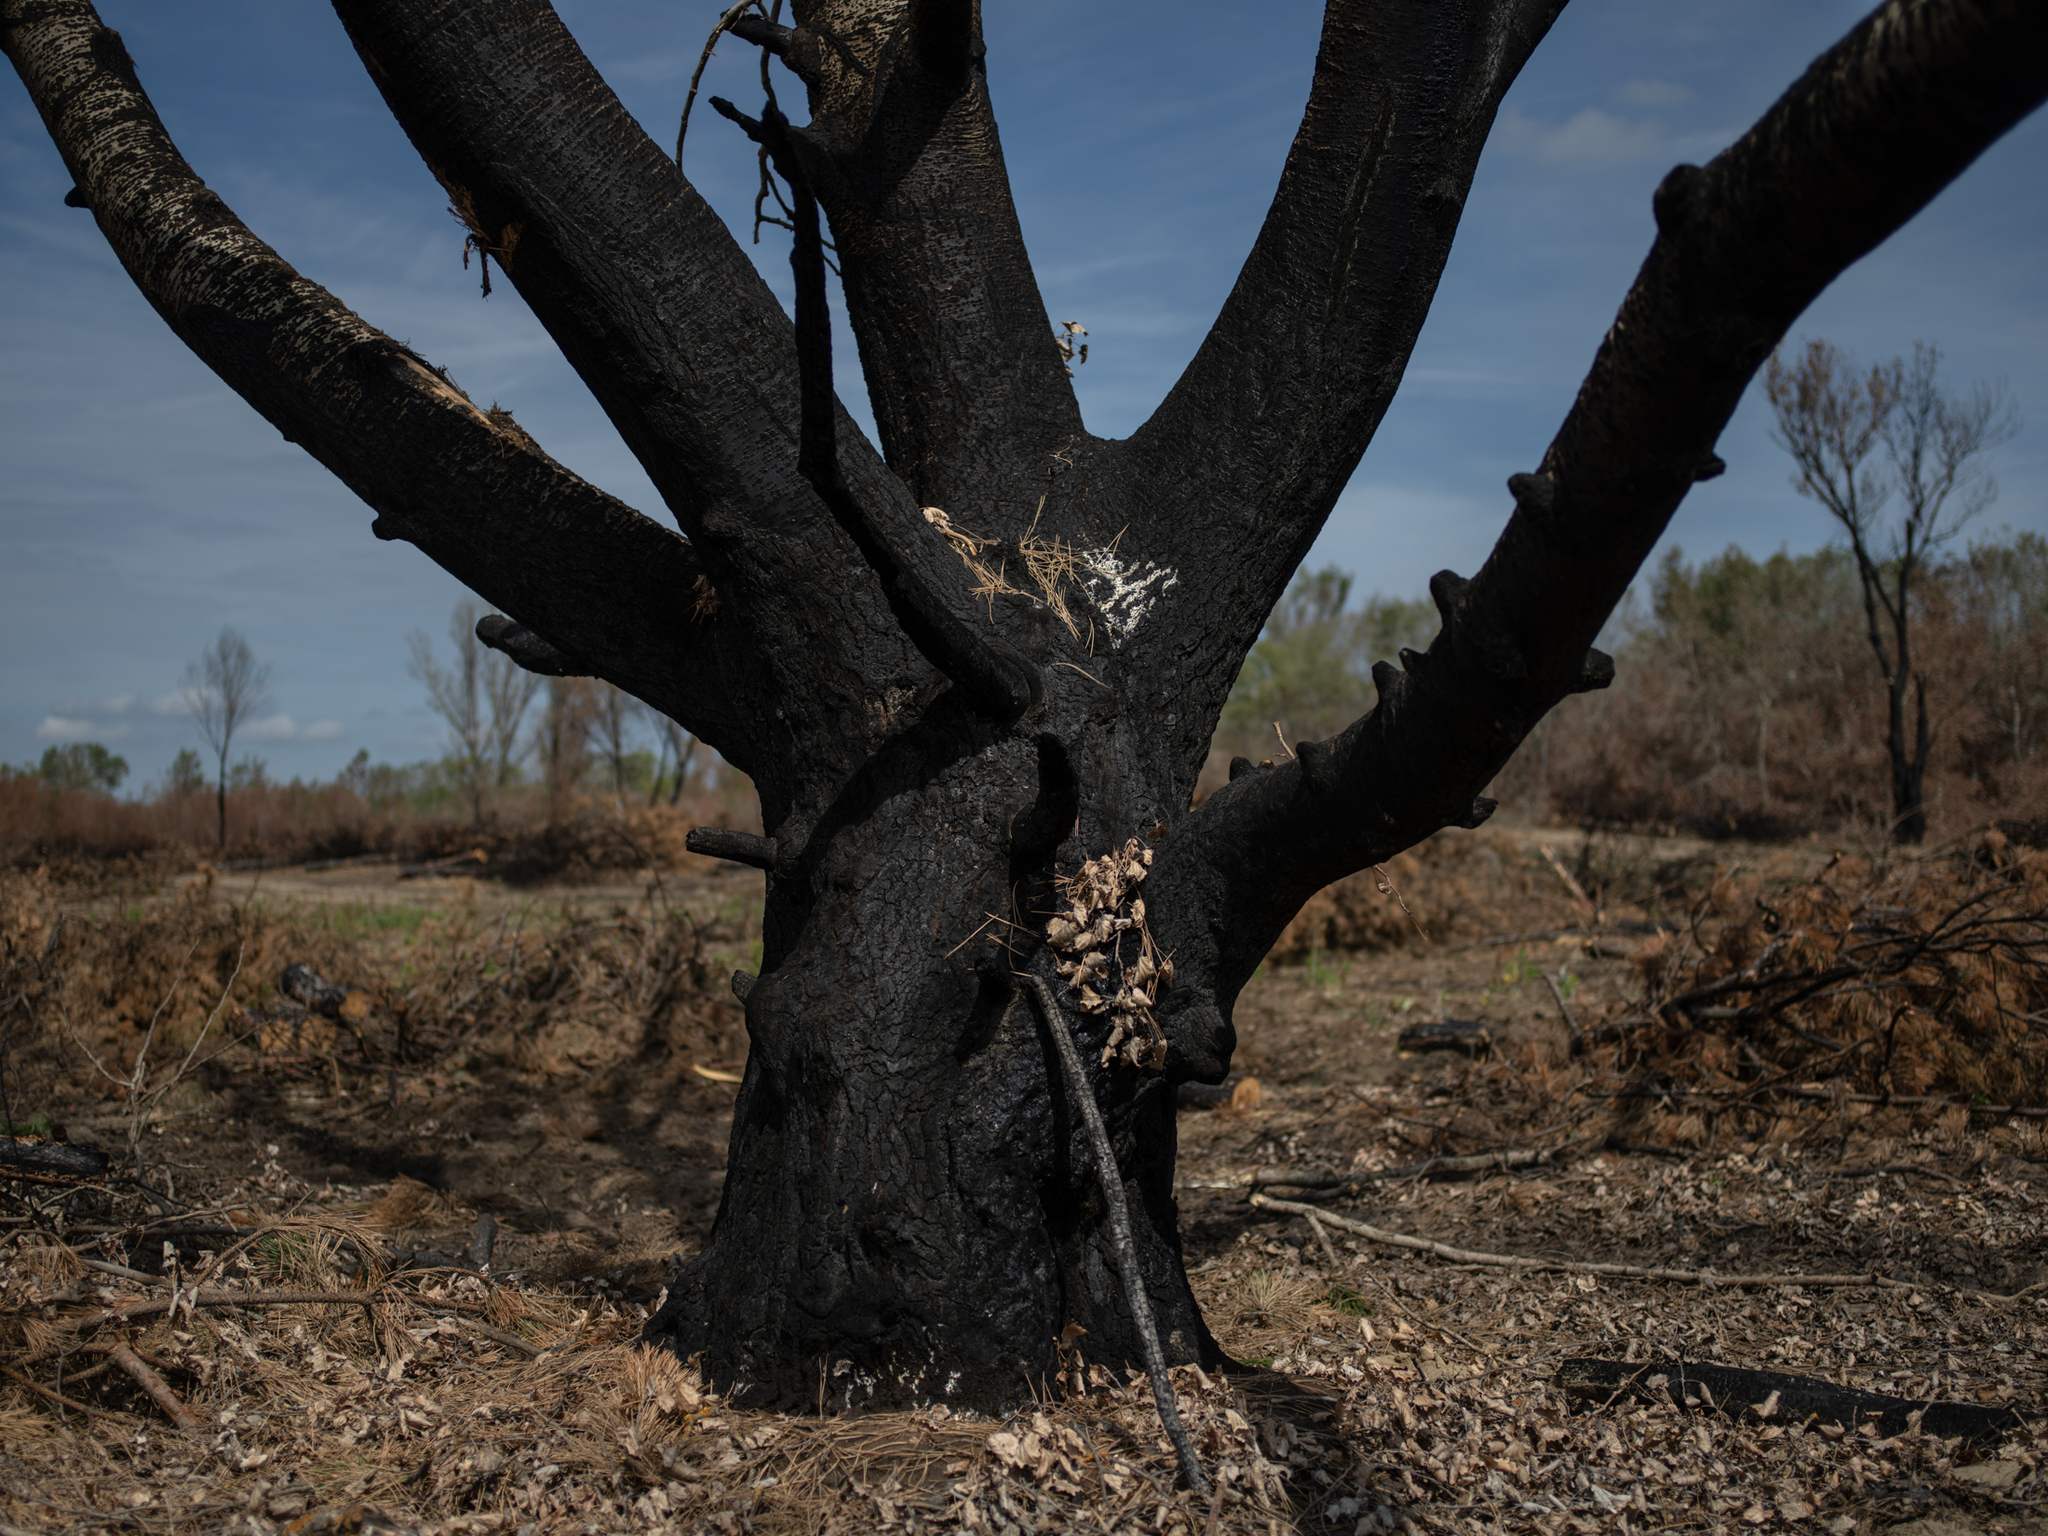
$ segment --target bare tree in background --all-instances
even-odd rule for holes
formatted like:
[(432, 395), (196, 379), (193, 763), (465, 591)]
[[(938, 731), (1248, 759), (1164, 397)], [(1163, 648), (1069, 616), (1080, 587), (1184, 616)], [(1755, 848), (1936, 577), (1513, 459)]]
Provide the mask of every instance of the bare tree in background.
[(581, 779), (585, 765), (594, 709), (594, 684), (588, 677), (552, 676), (547, 679), (547, 696), (533, 735), (533, 750), (538, 758), (547, 793), (549, 825), (556, 825), (564, 818), (570, 792)]
[[(545, 679), (520, 667), (511, 657), (495, 651), (486, 651), (481, 666), (483, 689), (489, 712), (485, 730), (494, 789), (508, 789), (518, 780), (520, 759), (524, 756), (521, 734), (526, 716)], [(473, 618), (477, 605), (466, 604), (453, 623), (458, 627), (468, 621), (471, 645), (477, 643)]]
[(231, 626), (224, 626), (218, 637), (196, 662), (187, 663), (183, 697), (217, 761), (217, 787), (218, 845), (226, 847), (227, 758), (234, 735), (268, 699), (269, 665), (257, 663), (245, 639)]
[[(1936, 382), (1941, 353), (1931, 345), (1916, 344), (1912, 359), (1896, 358), (1861, 375), (1852, 358), (1825, 340), (1813, 339), (1790, 367), (1775, 355), (1766, 366), (1765, 387), (1776, 418), (1776, 439), (1796, 460), (1795, 489), (1822, 504), (1847, 532), (1861, 587), (1868, 641), (1887, 688), (1887, 735), (1895, 840), (1916, 844), (1927, 834), (1923, 787), (1932, 740), (1924, 677), (1914, 658), (1912, 628), (1915, 592), (1933, 554), (1994, 500), (1997, 488), (1982, 457), (2017, 431), (2016, 417), (2003, 385), (1976, 384), (1967, 396), (1947, 395)], [(1908, 744), (1906, 705), (1909, 685), (1914, 696), (1915, 725)]]
[(457, 776), (458, 786), (470, 805), (473, 824), (481, 825), (483, 792), (489, 776), (488, 737), (480, 686), (481, 662), (486, 650), (473, 634), (477, 605), (468, 601), (456, 604), (450, 631), (455, 648), (454, 666), (445, 669), (436, 661), (431, 640), (424, 631), (413, 631), (408, 638), (411, 656), (407, 672), (427, 689), (429, 706), (448, 727), (451, 750), (449, 757)]
[[(658, 720), (661, 743), (661, 753), (649, 794), (649, 805), (658, 804), (666, 787), (668, 805), (675, 806), (687, 782), (698, 743), (696, 738), (677, 722), (662, 715)], [(673, 778), (667, 777), (667, 766), (673, 760)]]
[(447, 725), (460, 789), (470, 805), (473, 823), (481, 825), (486, 790), (507, 788), (513, 781), (520, 756), (523, 721), (543, 679), (523, 669), (506, 656), (487, 648), (475, 633), (480, 607), (473, 599), (463, 599), (454, 607), (449, 631), (455, 650), (454, 666), (444, 669), (435, 659), (431, 642), (422, 630), (408, 637), (412, 657), (407, 671), (428, 690), (430, 707)]
[(593, 700), (591, 735), (609, 768), (615, 810), (623, 808), (626, 786), (627, 760), (630, 755), (632, 738), (646, 709), (639, 701), (610, 683), (599, 681)]

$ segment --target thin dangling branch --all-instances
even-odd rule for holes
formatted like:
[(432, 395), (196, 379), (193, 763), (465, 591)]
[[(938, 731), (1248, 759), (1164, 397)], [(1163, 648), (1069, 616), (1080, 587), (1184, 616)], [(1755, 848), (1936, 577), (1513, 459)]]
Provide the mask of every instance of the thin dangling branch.
[(747, 11), (761, 5), (761, 0), (740, 0), (724, 12), (710, 34), (691, 77), (681, 115), (675, 153), (676, 164), (680, 168), (688, 125), (702, 76), (713, 54), (719, 38), (733, 28)]
[(1016, 720), (1044, 695), (1038, 668), (1018, 651), (985, 639), (957, 615), (912, 562), (902, 557), (845, 481), (838, 459), (830, 324), (818, 206), (803, 164), (796, 133), (771, 101), (757, 122), (722, 98), (713, 97), (712, 106), (763, 146), (790, 187), (795, 236), (791, 259), (795, 282), (795, 334), (799, 369), (800, 413), (798, 471), (826, 506), (878, 578), (894, 616), (916, 648), (961, 690), (977, 713), (1001, 723)]
[(1087, 1130), (1126, 1296), (1143, 1351), (1145, 1363), (1160, 1419), (1175, 1449), (1182, 1474), (1192, 1491), (1205, 1494), (1211, 1490), (1191, 1441), (1179, 1417), (1150, 1302), (1144, 1290), (1124, 1192), (1107, 1132), (1082, 1062), (1062, 1012), (1049, 986), (1029, 971), (1016, 974), (1031, 993), (1060, 1058), (1070, 1094)]

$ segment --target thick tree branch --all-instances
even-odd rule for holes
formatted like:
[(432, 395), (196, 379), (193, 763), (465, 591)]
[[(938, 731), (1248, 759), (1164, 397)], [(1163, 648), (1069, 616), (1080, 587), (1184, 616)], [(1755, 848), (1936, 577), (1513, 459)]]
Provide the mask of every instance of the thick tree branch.
[(1217, 645), (1237, 656), (1247, 649), (1324, 521), (1394, 397), (1449, 253), (1475, 168), (1501, 99), (1565, 0), (1329, 0), (1310, 99), (1265, 223), (1213, 330), (1157, 412), (1129, 442), (1126, 476), (1142, 489), (1146, 514), (1132, 526), (1132, 545), (1183, 573), (1182, 590), (1166, 600), (1199, 604)]
[[(1023, 714), (1044, 693), (1037, 668), (1018, 652), (986, 639), (950, 609), (917, 568), (904, 562), (841, 472), (837, 444), (838, 404), (832, 388), (831, 331), (817, 203), (788, 122), (771, 107), (764, 122), (750, 127), (762, 140), (792, 191), (795, 235), (791, 259), (796, 289), (795, 319), (801, 395), (798, 469), (855, 544), (881, 584), (899, 623), (930, 662), (963, 690), (975, 710), (994, 721), (1007, 722)], [(744, 121), (729, 103), (713, 99), (721, 114)]]
[[(705, 562), (727, 612), (739, 612), (761, 649), (783, 717), (867, 719), (884, 688), (916, 681), (922, 665), (859, 557), (834, 528), (799, 469), (799, 381), (793, 327), (730, 233), (598, 76), (545, 0), (336, 0), (336, 8), (387, 103), (474, 233), (485, 243), (638, 455)], [(837, 421), (841, 474), (908, 565), (963, 612), (968, 608), (966, 575), (850, 421)], [(815, 745), (797, 769), (829, 779), (851, 771), (873, 744), (851, 729)]]
[(410, 540), (466, 584), (585, 659), (589, 667), (744, 758), (732, 691), (754, 687), (756, 674), (729, 626), (693, 624), (687, 595), (704, 571), (689, 543), (575, 476), (548, 457), (505, 411), (478, 409), (445, 375), (356, 316), (255, 237), (180, 157), (146, 96), (117, 34), (103, 26), (87, 0), (3, 0), (0, 37), (76, 183), (71, 200), (88, 207), (131, 277), (169, 326), (236, 392), (376, 509), (378, 536)]
[[(1666, 177), (1654, 201), (1660, 233), (1539, 473), (1511, 479), (1517, 508), (1487, 564), (1469, 584), (1445, 572), (1432, 585), (1445, 625), (1427, 654), (1375, 670), (1382, 698), (1375, 710), (1332, 741), (1304, 744), (1295, 760), (1241, 775), (1207, 802), (1165, 846), (1148, 892), (1163, 944), (1183, 943), (1193, 972), (1212, 965), (1215, 994), (1228, 1000), (1305, 897), (1330, 880), (1374, 864), (1445, 825), (1470, 825), (1482, 808), (1473, 801), (1536, 721), (1570, 691), (1599, 683), (1603, 667), (1587, 650), (1692, 483), (1721, 470), (1711, 449), (1752, 376), (1800, 312), (1840, 272), (1909, 218), (2048, 94), (2048, 13), (2031, 0), (1891, 0), (1820, 59), (1748, 134), (1704, 169), (1683, 165)], [(1172, 923), (1182, 909), (1213, 913), (1211, 932), (1181, 934)]]
[(1028, 524), (1036, 499), (1016, 487), (1043, 479), (1053, 454), (1086, 438), (1023, 241), (988, 93), (975, 7), (970, 0), (805, 0), (785, 59), (809, 85), (813, 121), (807, 131), (823, 162), (811, 179), (832, 226), (846, 301), (885, 455), (922, 504), (941, 506), (966, 526), (1016, 535)]

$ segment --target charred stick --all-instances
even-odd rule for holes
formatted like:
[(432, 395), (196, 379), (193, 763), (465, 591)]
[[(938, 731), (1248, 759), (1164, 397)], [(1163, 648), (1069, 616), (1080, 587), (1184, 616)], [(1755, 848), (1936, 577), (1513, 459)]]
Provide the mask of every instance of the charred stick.
[(507, 655), (524, 670), (540, 675), (558, 677), (595, 675), (593, 669), (572, 657), (522, 624), (504, 615), (493, 613), (480, 618), (475, 627), (476, 636), (482, 643)]
[(1551, 1381), (1569, 1397), (1606, 1406), (1619, 1398), (1691, 1408), (1696, 1406), (1739, 1419), (1746, 1413), (1785, 1424), (1826, 1423), (1854, 1429), (1869, 1425), (1885, 1437), (1907, 1433), (1916, 1420), (1923, 1433), (1940, 1438), (1959, 1436), (1980, 1442), (1994, 1441), (2028, 1426), (2029, 1417), (2016, 1409), (1934, 1399), (1908, 1399), (1857, 1390), (1819, 1378), (1693, 1362), (1660, 1360), (1637, 1363), (1572, 1357), (1561, 1362)]
[(757, 0), (740, 0), (724, 12), (710, 34), (690, 79), (680, 119), (675, 154), (676, 164), (680, 169), (688, 124), (704, 70), (712, 56), (720, 36), (729, 30), (734, 31), (748, 41), (761, 41), (740, 33), (737, 24)]
[(1190, 1489), (1208, 1493), (1210, 1486), (1178, 1413), (1149, 1299), (1145, 1293), (1119, 1170), (1090, 1082), (1062, 1012), (1050, 988), (1036, 975), (1023, 971), (1016, 974), (1032, 995), (1059, 1056), (1071, 1098), (1088, 1134), (1125, 1292), (1141, 1345), (1157, 1409)]
[(691, 853), (728, 860), (766, 870), (773, 870), (777, 857), (777, 844), (775, 839), (727, 829), (700, 827), (691, 830), (686, 837), (686, 849)]
[(492, 1214), (487, 1211), (479, 1214), (476, 1224), (471, 1246), (471, 1260), (476, 1269), (485, 1270), (491, 1262), (498, 1231), (498, 1223)]
[(0, 1164), (10, 1168), (29, 1170), (78, 1178), (94, 1177), (106, 1173), (110, 1160), (108, 1154), (99, 1150), (54, 1142), (24, 1140), (9, 1136), (0, 1138)]

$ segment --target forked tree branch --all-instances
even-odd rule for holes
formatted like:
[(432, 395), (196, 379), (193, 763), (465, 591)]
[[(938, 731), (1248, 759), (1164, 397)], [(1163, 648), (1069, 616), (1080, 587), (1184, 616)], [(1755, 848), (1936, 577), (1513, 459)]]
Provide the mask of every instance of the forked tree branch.
[(814, 0), (802, 6), (783, 58), (809, 87), (812, 186), (831, 222), (850, 324), (856, 338), (883, 453), (922, 505), (940, 506), (964, 525), (1016, 537), (1028, 525), (1036, 499), (1017, 488), (1043, 478), (1053, 453), (1086, 439), (1071, 380), (1060, 360), (1017, 217), (981, 59), (982, 47), (973, 0)]
[[(1130, 546), (1181, 573), (1180, 588), (1161, 603), (1198, 605), (1216, 646), (1236, 657), (1248, 649), (1349, 478), (1394, 396), (1449, 254), (1472, 178), (1502, 97), (1564, 4), (1564, 0), (1329, 0), (1310, 97), (1267, 217), (1221, 314), (1183, 375), (1126, 449), (1128, 480), (1143, 489), (1144, 511), (1131, 528)], [(1156, 643), (1171, 643), (1173, 626), (1155, 625)]]
[(89, 208), (126, 270), (173, 331), (236, 392), (376, 509), (378, 536), (411, 541), (467, 585), (584, 658), (598, 672), (715, 742), (741, 751), (731, 690), (753, 687), (756, 674), (727, 627), (692, 624), (685, 596), (704, 571), (689, 543), (559, 466), (503, 411), (479, 409), (443, 374), (300, 275), (246, 228), (180, 157), (143, 90), (119, 35), (104, 27), (87, 0), (0, 0), (0, 43), (20, 74), (77, 186), (68, 201)]
[[(859, 550), (887, 594), (892, 612), (927, 660), (959, 687), (977, 712), (1000, 723), (1016, 719), (1043, 695), (1037, 667), (1015, 650), (986, 639), (952, 610), (917, 567), (903, 560), (841, 473), (837, 444), (838, 403), (832, 387), (831, 327), (817, 202), (788, 122), (771, 105), (763, 122), (752, 124), (721, 98), (713, 98), (714, 107), (760, 139), (791, 189), (795, 231), (791, 260), (795, 281), (795, 325), (800, 378), (800, 442), (797, 468)], [(941, 536), (929, 531), (926, 540), (935, 546)]]
[[(1474, 800), (1538, 719), (1572, 690), (1599, 685), (1602, 659), (1587, 649), (1694, 481), (1720, 472), (1712, 447), (1751, 378), (1798, 315), (1837, 274), (1895, 230), (2048, 94), (2048, 11), (2032, 0), (1890, 0), (1815, 64), (1749, 133), (1705, 168), (1679, 166), (1654, 198), (1659, 235), (1539, 473), (1511, 479), (1517, 508), (1487, 564), (1469, 584), (1445, 572), (1431, 584), (1445, 624), (1426, 656), (1404, 653), (1405, 671), (1378, 667), (1379, 706), (1333, 741), (1303, 744), (1297, 759), (1243, 775), (1208, 800), (1164, 846), (1150, 886), (1162, 943), (1183, 943), (1194, 968), (1213, 964), (1217, 995), (1227, 1002), (1307, 895), (1335, 878), (1373, 865), (1446, 825), (1471, 825), (1486, 807)], [(1216, 919), (1209, 933), (1172, 932), (1176, 889), (1201, 888)]]
[[(798, 468), (800, 376), (792, 324), (729, 231), (607, 88), (545, 0), (335, 0), (337, 10), (396, 119), (635, 452), (706, 563), (726, 611), (742, 616), (772, 680), (760, 699), (776, 719), (866, 718), (873, 698), (923, 669), (856, 551), (848, 549)], [(850, 420), (837, 422), (840, 473), (908, 567), (962, 611), (969, 609), (967, 575)], [(848, 731), (811, 746), (804, 770), (843, 775), (864, 759), (870, 743)], [(764, 726), (764, 751), (787, 752), (787, 730)]]

